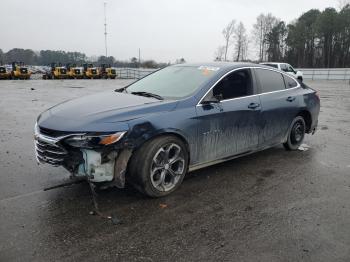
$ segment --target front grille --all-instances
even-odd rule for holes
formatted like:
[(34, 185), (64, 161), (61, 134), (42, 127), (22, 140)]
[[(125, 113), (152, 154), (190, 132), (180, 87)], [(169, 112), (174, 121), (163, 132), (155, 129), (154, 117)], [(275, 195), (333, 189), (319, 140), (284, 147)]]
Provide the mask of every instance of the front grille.
[(66, 74), (67, 73), (66, 69), (60, 69), (61, 74)]
[(68, 153), (63, 147), (58, 144), (53, 142), (48, 143), (50, 142), (45, 141), (38, 136), (37, 135), (35, 142), (35, 144), (36, 156), (39, 162), (43, 162), (56, 166), (62, 165), (64, 161), (68, 154)]
[(111, 72), (111, 74), (114, 74), (112, 75), (116, 74), (116, 70), (112, 69)]
[(75, 74), (79, 75), (80, 74), (80, 70), (78, 69), (76, 69), (74, 70)]
[(93, 69), (92, 71), (91, 69), (92, 74), (97, 74), (97, 71)]
[(21, 68), (20, 71), (22, 74), (27, 74), (28, 72), (29, 71), (25, 68)]
[(6, 73), (6, 69), (4, 68), (0, 68), (0, 73)]

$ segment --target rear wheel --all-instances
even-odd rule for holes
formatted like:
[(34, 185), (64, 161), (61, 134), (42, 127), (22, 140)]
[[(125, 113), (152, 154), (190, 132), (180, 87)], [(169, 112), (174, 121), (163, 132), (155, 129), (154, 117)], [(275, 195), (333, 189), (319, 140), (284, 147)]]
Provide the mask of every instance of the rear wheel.
[(289, 130), (288, 137), (287, 141), (283, 144), (286, 150), (297, 150), (299, 147), (303, 142), (305, 136), (306, 128), (305, 120), (301, 116), (297, 116), (292, 122), (292, 123)]
[(179, 139), (172, 136), (162, 136), (148, 142), (134, 154), (130, 162), (129, 170), (131, 182), (135, 187), (137, 189), (143, 193), (151, 197), (160, 197), (165, 196), (176, 190), (182, 182), (188, 168), (188, 154), (185, 144)]

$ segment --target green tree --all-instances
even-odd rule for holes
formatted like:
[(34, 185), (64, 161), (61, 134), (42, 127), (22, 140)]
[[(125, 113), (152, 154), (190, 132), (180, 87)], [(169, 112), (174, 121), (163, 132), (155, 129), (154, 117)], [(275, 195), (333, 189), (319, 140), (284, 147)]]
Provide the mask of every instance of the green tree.
[(284, 57), (286, 46), (287, 27), (283, 21), (281, 21), (273, 27), (266, 37), (267, 49), (266, 51), (268, 56), (268, 61), (281, 61), (285, 58)]
[(331, 67), (335, 66), (335, 57), (333, 57), (334, 50), (340, 28), (338, 22), (338, 16), (337, 11), (333, 8), (326, 8), (318, 17), (316, 23), (316, 29), (320, 40), (320, 44), (322, 47), (322, 61), (324, 67)]
[(105, 64), (109, 65), (114, 66), (114, 65), (116, 61), (114, 57), (112, 56), (107, 57), (105, 56), (100, 56), (97, 61), (98, 64)]
[(35, 65), (37, 62), (38, 58), (34, 51), (27, 49), (14, 48), (14, 49), (9, 50), (5, 55), (5, 62), (9, 63), (16, 62), (22, 62), (29, 65)]
[(4, 54), (1, 48), (0, 51), (0, 65), (1, 65), (5, 62), (4, 59), (5, 59)]

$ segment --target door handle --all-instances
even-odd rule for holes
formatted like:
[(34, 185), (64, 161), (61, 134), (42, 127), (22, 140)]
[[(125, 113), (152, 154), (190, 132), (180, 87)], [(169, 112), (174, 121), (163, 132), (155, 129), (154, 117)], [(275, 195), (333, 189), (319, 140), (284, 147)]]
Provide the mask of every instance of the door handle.
[(287, 98), (286, 101), (291, 102), (292, 102), (297, 98), (293, 97), (291, 97), (291, 96)]
[(261, 104), (255, 103), (250, 103), (248, 106), (249, 109), (253, 109), (253, 110), (261, 106), (259, 105)]

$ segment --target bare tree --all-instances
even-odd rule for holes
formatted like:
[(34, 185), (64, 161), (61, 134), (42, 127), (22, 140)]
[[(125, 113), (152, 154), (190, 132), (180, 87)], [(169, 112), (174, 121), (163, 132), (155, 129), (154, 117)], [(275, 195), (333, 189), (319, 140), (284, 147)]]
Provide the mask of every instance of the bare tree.
[(227, 61), (227, 58), (228, 50), (232, 40), (231, 39), (234, 33), (235, 27), (235, 20), (232, 20), (224, 29), (222, 32), (223, 35), (225, 40), (225, 46), (224, 61)]
[(221, 46), (219, 47), (218, 47), (216, 52), (215, 53), (215, 61), (222, 61), (224, 57), (226, 47), (225, 49), (225, 46)]
[(258, 15), (256, 22), (253, 27), (253, 36), (255, 37), (255, 41), (256, 43), (259, 47), (259, 61), (263, 61), (267, 57), (266, 52), (267, 46), (266, 39), (267, 41), (267, 36), (271, 31), (274, 26), (280, 21), (270, 13), (266, 15), (262, 14)]
[(345, 6), (350, 4), (350, 0), (338, 0), (338, 4), (339, 10), (342, 10)]
[(234, 32), (235, 45), (234, 48), (235, 48), (234, 55), (234, 60), (236, 61), (240, 61), (244, 60), (244, 56), (246, 55), (247, 50), (247, 36), (245, 27), (243, 23), (241, 22), (240, 22)]

